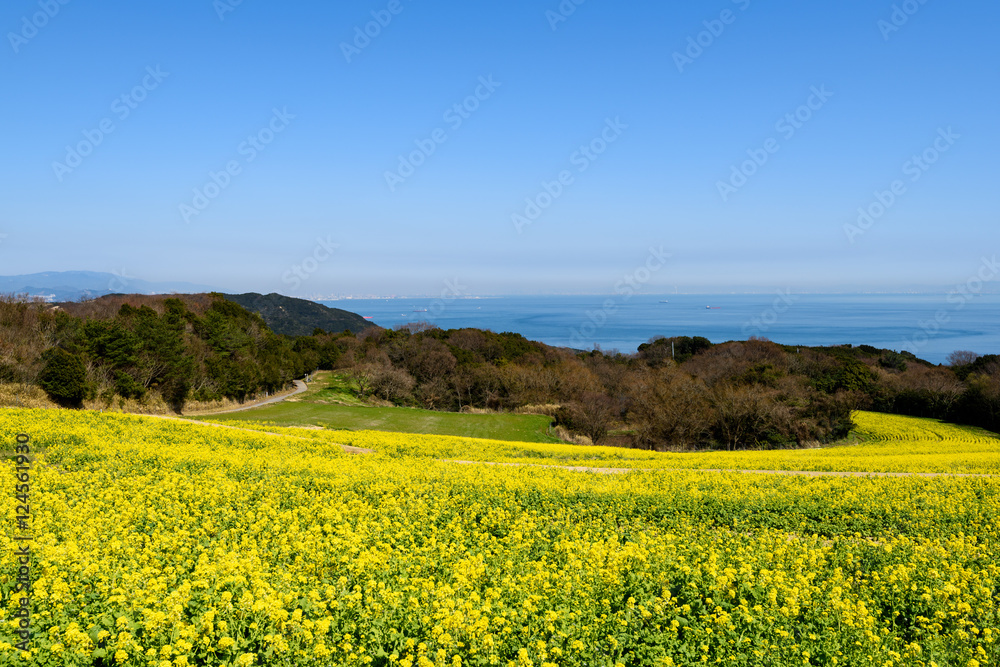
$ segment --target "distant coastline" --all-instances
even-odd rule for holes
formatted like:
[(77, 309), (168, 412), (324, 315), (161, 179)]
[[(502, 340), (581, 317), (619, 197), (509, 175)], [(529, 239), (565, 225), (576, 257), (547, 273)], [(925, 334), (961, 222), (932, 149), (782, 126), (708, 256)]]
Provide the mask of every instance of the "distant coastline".
[[(981, 294), (958, 303), (950, 293), (860, 294), (814, 294), (785, 292), (783, 298), (773, 292), (757, 294), (671, 294), (498, 296), (455, 297), (447, 301), (435, 296), (325, 300), (320, 303), (354, 312), (387, 329), (420, 320), (444, 329), (469, 327), (519, 333), (529, 339), (560, 347), (613, 350), (630, 353), (655, 336), (703, 336), (715, 343), (758, 336), (788, 345), (864, 345), (909, 352), (934, 363), (943, 363), (948, 354), (962, 348), (989, 355), (1000, 351), (1000, 294)], [(427, 312), (412, 312), (426, 307)]]

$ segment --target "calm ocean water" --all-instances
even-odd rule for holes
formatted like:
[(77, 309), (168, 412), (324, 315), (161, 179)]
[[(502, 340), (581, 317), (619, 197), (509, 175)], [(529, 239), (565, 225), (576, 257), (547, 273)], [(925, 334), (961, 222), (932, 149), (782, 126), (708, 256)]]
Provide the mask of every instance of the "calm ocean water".
[(632, 352), (653, 336), (703, 336), (716, 343), (762, 336), (783, 344), (812, 346), (850, 344), (909, 351), (934, 363), (943, 363), (950, 352), (961, 349), (986, 354), (1000, 353), (1000, 295), (988, 294), (966, 297), (942, 294), (900, 295), (813, 295), (776, 292), (756, 295), (693, 295), (527, 296), (461, 298), (357, 299), (321, 302), (328, 305), (371, 317), (374, 323), (389, 328), (410, 322), (427, 321), (444, 329), (467, 327), (514, 332), (551, 345)]

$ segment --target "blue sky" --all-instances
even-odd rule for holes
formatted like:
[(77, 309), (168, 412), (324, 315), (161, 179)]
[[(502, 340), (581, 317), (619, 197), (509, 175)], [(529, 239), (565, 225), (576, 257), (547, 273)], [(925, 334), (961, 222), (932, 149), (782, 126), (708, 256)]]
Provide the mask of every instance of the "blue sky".
[(117, 271), (147, 280), (188, 280), (232, 291), (276, 291), (292, 295), (437, 294), (455, 279), (471, 294), (607, 293), (657, 252), (671, 256), (649, 276), (647, 291), (946, 289), (969, 278), (997, 248), (1000, 53), (994, 35), (1000, 8), (995, 2), (849, 0), (833, 3), (748, 0), (689, 3), (528, 0), (516, 2), (399, 1), (293, 2), (186, 0), (167, 2), (9, 0), (0, 7), (0, 81), (5, 99), (0, 154), (0, 275), (57, 270)]

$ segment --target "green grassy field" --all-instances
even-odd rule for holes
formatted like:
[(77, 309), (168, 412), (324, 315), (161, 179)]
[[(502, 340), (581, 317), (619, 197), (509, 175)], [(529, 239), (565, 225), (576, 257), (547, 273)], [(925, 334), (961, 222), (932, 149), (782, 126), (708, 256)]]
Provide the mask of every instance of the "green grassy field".
[(556, 438), (547, 434), (550, 418), (540, 415), (495, 414), (467, 414), (396, 407), (374, 407), (365, 405), (353, 392), (350, 381), (342, 377), (320, 373), (307, 391), (289, 401), (240, 412), (202, 417), (217, 421), (270, 421), (282, 426), (314, 425), (334, 429), (367, 430), (461, 436), (499, 440), (547, 443), (561, 442)]
[(268, 421), (283, 426), (315, 425), (334, 429), (365, 430), (463, 436), (488, 439), (546, 443), (560, 441), (547, 435), (548, 417), (535, 415), (489, 414), (464, 414), (395, 407), (389, 408), (328, 405), (307, 402), (284, 403), (236, 413), (207, 417), (214, 421)]

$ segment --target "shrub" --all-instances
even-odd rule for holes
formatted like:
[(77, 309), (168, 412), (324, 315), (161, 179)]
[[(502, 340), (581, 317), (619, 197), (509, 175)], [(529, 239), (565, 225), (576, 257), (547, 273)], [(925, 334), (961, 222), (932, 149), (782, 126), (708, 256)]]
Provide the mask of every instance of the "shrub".
[(51, 348), (41, 355), (44, 366), (38, 377), (38, 383), (46, 392), (54, 402), (67, 407), (80, 407), (88, 392), (86, 368), (78, 356), (59, 348)]

